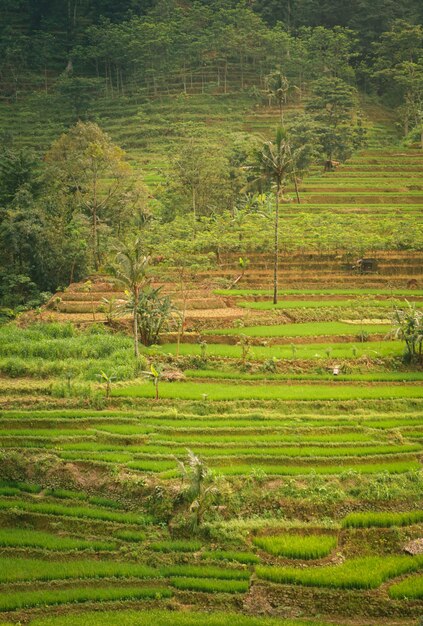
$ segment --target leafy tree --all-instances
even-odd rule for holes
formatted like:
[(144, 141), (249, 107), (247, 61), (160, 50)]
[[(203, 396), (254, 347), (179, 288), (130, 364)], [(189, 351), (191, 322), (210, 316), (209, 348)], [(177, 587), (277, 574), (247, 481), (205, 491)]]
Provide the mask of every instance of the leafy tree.
[(177, 203), (181, 209), (191, 210), (195, 219), (204, 215), (209, 215), (215, 211), (221, 210), (230, 204), (230, 194), (229, 165), (228, 160), (222, 149), (216, 146), (211, 146), (205, 137), (191, 137), (181, 149), (173, 162), (173, 173), (171, 182), (166, 192), (173, 203)]
[(101, 130), (97, 124), (79, 122), (53, 144), (46, 156), (50, 178), (61, 193), (65, 195), (69, 204), (74, 204), (89, 217), (91, 229), (91, 243), (92, 259), (95, 269), (99, 268), (102, 259), (99, 240), (100, 226), (109, 218), (118, 199), (124, 194), (129, 184), (130, 168), (126, 161), (124, 152), (111, 141), (110, 137)]
[(65, 73), (55, 82), (55, 90), (71, 108), (76, 121), (83, 118), (87, 118), (93, 101), (100, 93), (103, 83), (102, 79), (94, 78), (78, 77)]
[(391, 30), (382, 34), (379, 41), (374, 45), (375, 55), (374, 76), (378, 82), (379, 88), (385, 92), (390, 102), (396, 105), (404, 125), (404, 134), (407, 135), (410, 130), (421, 123), (423, 107), (423, 27), (400, 20), (394, 23)]
[(330, 28), (326, 28), (322, 26), (318, 26), (314, 28), (307, 27), (300, 30), (299, 35), (303, 45), (305, 54), (305, 71), (307, 78), (312, 80), (318, 77), (336, 77), (348, 81), (354, 79), (355, 72), (352, 63), (358, 55), (357, 50), (357, 39), (355, 34), (352, 30), (337, 26)]
[(305, 109), (312, 114), (319, 127), (320, 142), (328, 161), (335, 159), (345, 160), (352, 150), (354, 137), (352, 125), (354, 112), (357, 106), (357, 99), (355, 89), (339, 78), (324, 77), (313, 83), (311, 97)]

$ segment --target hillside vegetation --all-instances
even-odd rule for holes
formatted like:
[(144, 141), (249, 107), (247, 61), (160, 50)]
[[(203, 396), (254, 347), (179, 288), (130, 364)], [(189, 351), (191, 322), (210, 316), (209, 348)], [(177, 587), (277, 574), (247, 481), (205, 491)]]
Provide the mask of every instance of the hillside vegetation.
[(2, 0), (0, 18), (0, 626), (363, 626), (417, 626), (423, 611), (423, 420), (423, 118), (423, 14), (420, 0), (250, 0), (121, 0)]

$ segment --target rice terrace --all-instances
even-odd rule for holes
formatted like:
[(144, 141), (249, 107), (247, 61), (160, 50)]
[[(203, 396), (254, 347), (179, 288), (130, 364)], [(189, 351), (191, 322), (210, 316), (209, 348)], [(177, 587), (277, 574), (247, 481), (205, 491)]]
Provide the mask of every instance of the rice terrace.
[(420, 0), (249, 0), (2, 0), (0, 7), (0, 626), (423, 626), (423, 8)]

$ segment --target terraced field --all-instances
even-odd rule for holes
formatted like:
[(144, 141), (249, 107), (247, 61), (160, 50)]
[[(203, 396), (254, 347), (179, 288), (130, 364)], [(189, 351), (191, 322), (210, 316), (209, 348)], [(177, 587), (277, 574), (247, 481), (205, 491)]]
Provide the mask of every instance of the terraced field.
[[(79, 283), (56, 295), (43, 310), (29, 313), (0, 331), (0, 623), (61, 626), (128, 624), (167, 626), (416, 626), (422, 613), (423, 523), (422, 507), (423, 375), (421, 364), (404, 361), (404, 344), (392, 331), (392, 309), (423, 306), (423, 264), (420, 250), (410, 250), (406, 220), (414, 220), (417, 235), (421, 226), (423, 153), (392, 147), (394, 137), (385, 122), (372, 121), (368, 148), (330, 174), (316, 168), (302, 183), (300, 204), (284, 203), (281, 230), (294, 227), (299, 214), (321, 229), (335, 213), (356, 224), (378, 225), (404, 237), (386, 250), (376, 241), (358, 254), (377, 259), (377, 271), (361, 274), (352, 268), (357, 259), (347, 256), (333, 239), (330, 248), (285, 250), (280, 259), (280, 303), (271, 305), (272, 256), (256, 250), (249, 255), (250, 264), (237, 288), (229, 290), (240, 255), (222, 254), (221, 265), (198, 276), (187, 296), (186, 327), (180, 342), (172, 324), (159, 346), (145, 347), (136, 363), (126, 318), (108, 323), (105, 299), (124, 297), (106, 276), (93, 276), (90, 293)], [(115, 140), (129, 151), (132, 163), (142, 166), (151, 189), (164, 179), (168, 166), (163, 156), (193, 118), (216, 132), (269, 132), (277, 112), (255, 107), (248, 97), (165, 98), (160, 102), (99, 102), (99, 119)], [(2, 104), (0, 116), (15, 132), (17, 145), (32, 145), (42, 152), (67, 120), (46, 110), (35, 125), (33, 119), (43, 104), (22, 103), (19, 116)], [(168, 273), (157, 271), (156, 281), (178, 306), (182, 301)], [(189, 468), (190, 452), (201, 462), (201, 487), (192, 498), (199, 479)], [(157, 394), (145, 374), (152, 363), (161, 371)], [(111, 392), (101, 380), (102, 371), (111, 379)], [(168, 132), (170, 115), (174, 122), (172, 137)]]
[[(402, 363), (403, 344), (389, 336), (391, 296), (401, 307), (410, 296), (419, 304), (421, 291), (376, 291), (366, 295), (387, 318), (370, 324), (365, 319), (342, 321), (346, 309), (351, 316), (364, 292), (338, 289), (333, 292), (288, 292), (294, 314), (302, 313), (301, 303), (313, 301), (312, 315), (326, 313), (331, 297), (348, 305), (333, 307), (334, 321), (289, 323), (288, 310), (248, 315), (252, 325), (240, 326), (223, 318), (219, 327), (191, 331), (177, 349), (174, 334), (168, 333), (169, 343), (143, 350), (143, 356), (169, 373), (183, 371), (181, 381), (160, 380), (158, 402), (152, 385), (139, 372), (147, 366), (133, 363), (131, 337), (92, 324), (79, 331), (68, 322), (38, 323), (21, 328), (9, 324), (0, 329), (1, 404), (0, 417), (1, 476), (0, 493), (0, 614), (5, 623), (52, 624), (112, 624), (118, 609), (120, 622), (218, 626), (244, 626), (351, 624), (411, 626), (423, 608), (420, 582), (422, 525), (423, 372)], [(190, 522), (193, 510), (180, 472), (190, 450), (207, 466), (200, 521), (196, 531)], [(264, 303), (267, 294), (247, 289), (215, 296), (250, 304), (255, 297)], [(102, 369), (116, 376), (109, 399), (97, 378)], [(255, 617), (259, 609), (270, 617)]]

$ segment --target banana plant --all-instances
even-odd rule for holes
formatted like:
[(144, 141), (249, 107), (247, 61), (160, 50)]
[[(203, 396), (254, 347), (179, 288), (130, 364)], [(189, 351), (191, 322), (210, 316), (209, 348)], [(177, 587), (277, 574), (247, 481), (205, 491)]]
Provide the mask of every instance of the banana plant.
[(106, 374), (103, 370), (99, 375), (100, 379), (105, 382), (106, 386), (106, 398), (109, 399), (111, 394), (111, 385), (114, 380), (116, 380), (116, 376), (114, 375), (110, 375)]
[(155, 400), (159, 400), (159, 383), (162, 377), (162, 372), (160, 367), (157, 367), (153, 364), (150, 365), (150, 370), (148, 371), (144, 371), (143, 374), (150, 378), (150, 379), (153, 383), (155, 388)]

